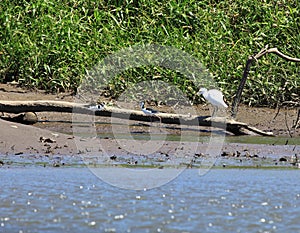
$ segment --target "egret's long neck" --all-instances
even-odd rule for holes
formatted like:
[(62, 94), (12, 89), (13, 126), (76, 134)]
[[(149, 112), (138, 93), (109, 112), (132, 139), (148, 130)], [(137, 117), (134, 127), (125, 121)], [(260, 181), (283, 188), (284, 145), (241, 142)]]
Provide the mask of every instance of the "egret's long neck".
[(204, 91), (202, 94), (205, 99), (207, 99), (208, 95), (208, 91)]

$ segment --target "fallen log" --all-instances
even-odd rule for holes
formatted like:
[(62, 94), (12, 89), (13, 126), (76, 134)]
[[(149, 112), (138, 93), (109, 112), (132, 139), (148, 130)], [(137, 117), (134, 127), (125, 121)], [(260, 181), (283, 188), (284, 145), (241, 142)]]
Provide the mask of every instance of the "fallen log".
[(160, 113), (153, 115), (145, 115), (142, 111), (111, 107), (106, 107), (102, 110), (89, 109), (89, 104), (84, 104), (72, 102), (58, 101), (50, 101), (42, 100), (40, 101), (0, 101), (0, 112), (15, 113), (15, 114), (27, 112), (65, 112), (77, 114), (93, 114), (97, 116), (112, 117), (130, 120), (151, 122), (154, 121), (159, 121), (165, 124), (175, 124), (186, 125), (201, 126), (221, 128), (236, 135), (245, 135), (249, 134), (247, 131), (253, 132), (260, 135), (267, 136), (275, 136), (270, 132), (265, 132), (250, 126), (248, 124), (223, 117), (218, 117), (202, 116), (178, 114)]

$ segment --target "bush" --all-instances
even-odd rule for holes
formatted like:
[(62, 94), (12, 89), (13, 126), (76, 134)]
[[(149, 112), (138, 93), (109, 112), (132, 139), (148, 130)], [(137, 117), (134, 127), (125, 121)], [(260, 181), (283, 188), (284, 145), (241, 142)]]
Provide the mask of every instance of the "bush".
[[(186, 0), (180, 1), (169, 0), (163, 1), (130, 0), (114, 1), (84, 0), (40, 0), (36, 1), (24, 0), (2, 0), (0, 6), (0, 26), (0, 82), (18, 81), (22, 86), (47, 90), (51, 92), (75, 90), (89, 70), (108, 55), (132, 45), (155, 43), (180, 49), (193, 56), (203, 63), (209, 70), (229, 101), (233, 98), (242, 75), (247, 58), (267, 45), (278, 48), (282, 52), (294, 57), (300, 57), (300, 10), (296, 0), (266, 1), (239, 0), (235, 1)], [(252, 69), (244, 91), (242, 100), (245, 104), (274, 106), (283, 101), (299, 101), (299, 64), (287, 62), (273, 55), (269, 55), (261, 59)], [(143, 81), (154, 76), (159, 76), (164, 80), (176, 84), (192, 98), (195, 94), (198, 88), (180, 73), (159, 67), (142, 67), (126, 71), (116, 76), (113, 83), (108, 84), (105, 93), (113, 97), (118, 96), (129, 82)]]

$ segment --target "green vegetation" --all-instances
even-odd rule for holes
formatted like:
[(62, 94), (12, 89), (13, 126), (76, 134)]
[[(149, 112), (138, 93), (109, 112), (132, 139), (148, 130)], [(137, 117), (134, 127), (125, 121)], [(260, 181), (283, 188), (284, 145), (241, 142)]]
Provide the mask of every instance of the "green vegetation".
[[(282, 52), (292, 57), (300, 57), (300, 9), (298, 0), (265, 1), (241, 0), (234, 1), (188, 0), (177, 1), (171, 0), (162, 1), (130, 0), (62, 0), (58, 1), (52, 0), (2, 0), (0, 4), (0, 82), (18, 81), (24, 87), (43, 89), (51, 92), (71, 90), (75, 90), (88, 71), (110, 54), (133, 45), (142, 45), (154, 43), (179, 49), (196, 58), (209, 70), (229, 101), (231, 102), (241, 78), (247, 58), (267, 45), (278, 48)], [(287, 62), (271, 54), (258, 61), (257, 65), (253, 66), (246, 85), (242, 100), (245, 104), (274, 106), (285, 101), (299, 102), (300, 65), (296, 63)], [(176, 84), (192, 98), (197, 89), (189, 79), (179, 72), (156, 66), (143, 66), (125, 71), (115, 77), (114, 81), (107, 84), (105, 94), (116, 98), (131, 82), (138, 82), (158, 77), (162, 80)]]

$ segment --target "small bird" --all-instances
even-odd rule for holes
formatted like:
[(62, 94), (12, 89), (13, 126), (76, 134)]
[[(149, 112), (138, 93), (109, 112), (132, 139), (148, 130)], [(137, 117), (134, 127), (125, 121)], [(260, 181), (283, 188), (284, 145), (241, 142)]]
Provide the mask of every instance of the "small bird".
[(144, 102), (140, 102), (140, 106), (142, 111), (147, 115), (153, 116), (154, 115), (157, 117), (160, 119), (161, 122), (161, 117), (155, 115), (155, 114), (159, 113), (159, 111), (151, 109), (152, 108), (145, 108), (144, 103)]
[(159, 112), (150, 108), (145, 108), (144, 103), (145, 102), (140, 102), (140, 106), (142, 111), (147, 115), (155, 115), (156, 113), (160, 113)]
[(223, 99), (223, 95), (221, 91), (214, 89), (209, 90), (209, 91), (205, 88), (201, 88), (198, 93), (198, 94), (202, 94), (205, 99), (210, 103), (213, 105), (214, 109), (212, 116), (216, 116), (215, 115), (217, 112), (219, 107), (227, 108), (228, 106), (224, 101)]
[(105, 105), (101, 103), (99, 104), (89, 106), (89, 109), (95, 111), (99, 110), (98, 111), (104, 110), (105, 106)]

